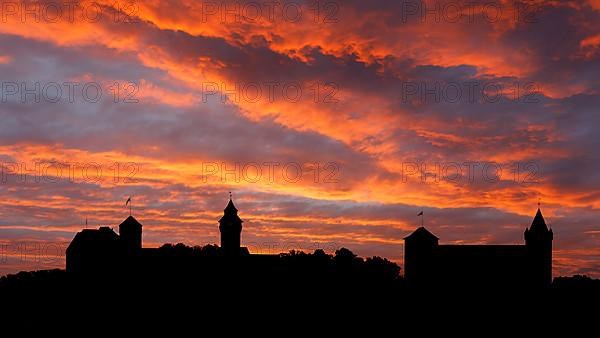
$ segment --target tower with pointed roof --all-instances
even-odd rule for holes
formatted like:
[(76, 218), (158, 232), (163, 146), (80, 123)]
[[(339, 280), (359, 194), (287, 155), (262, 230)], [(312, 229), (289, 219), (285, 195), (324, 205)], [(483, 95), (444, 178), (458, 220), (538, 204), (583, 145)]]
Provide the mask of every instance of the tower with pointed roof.
[(405, 244), (404, 265), (405, 277), (408, 282), (419, 287), (466, 288), (470, 289), (477, 288), (523, 288), (540, 289), (549, 287), (552, 282), (552, 250), (553, 232), (546, 224), (539, 206), (537, 212), (530, 226), (524, 231), (525, 245), (477, 244), (439, 244), (438, 238), (422, 226), (418, 228), (411, 234), (404, 238)]
[(221, 247), (225, 255), (231, 256), (240, 255), (242, 223), (243, 222), (238, 215), (238, 211), (235, 206), (232, 200), (231, 193), (229, 201), (224, 211), (224, 215), (219, 219), (219, 228), (221, 236)]
[(539, 207), (530, 227), (525, 230), (524, 236), (531, 268), (531, 280), (534, 285), (542, 287), (549, 286), (552, 281), (552, 248), (553, 234), (552, 230), (548, 228)]

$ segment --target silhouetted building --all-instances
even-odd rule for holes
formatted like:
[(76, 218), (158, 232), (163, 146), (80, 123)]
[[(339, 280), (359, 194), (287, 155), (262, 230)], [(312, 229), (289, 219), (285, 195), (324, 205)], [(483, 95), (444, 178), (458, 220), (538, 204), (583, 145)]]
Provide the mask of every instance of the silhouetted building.
[(548, 287), (552, 281), (552, 247), (553, 233), (547, 226), (539, 208), (531, 225), (525, 232), (525, 245), (438, 245), (439, 239), (422, 226), (405, 238), (405, 276), (408, 281), (416, 285), (456, 287), (472, 287), (483, 288), (496, 286), (509, 287)]
[(553, 233), (551, 229), (548, 229), (539, 207), (530, 228), (525, 231), (524, 235), (528, 252), (527, 255), (531, 263), (529, 267), (531, 270), (533, 280), (531, 281), (536, 285), (546, 285), (552, 282), (552, 249)]
[(98, 229), (85, 229), (80, 232), (78, 232), (66, 250), (66, 265), (67, 271), (103, 271), (111, 269), (117, 264), (122, 252), (122, 245), (117, 234), (110, 227), (101, 227)]
[[(211, 271), (216, 275), (231, 274), (231, 281), (240, 276), (267, 276), (274, 271), (289, 275), (292, 258), (283, 259), (281, 255), (250, 254), (247, 248), (241, 246), (242, 221), (238, 215), (238, 211), (230, 197), (223, 215), (219, 220), (219, 228), (221, 236), (221, 246), (209, 246), (205, 251), (180, 245), (157, 248), (142, 248), (142, 224), (131, 215), (119, 225), (119, 235), (107, 226), (94, 230), (86, 229), (76, 234), (66, 251), (66, 271), (80, 273), (115, 273), (119, 276), (145, 276), (152, 279), (160, 277), (197, 275)], [(500, 286), (509, 288), (522, 287), (544, 287), (550, 285), (552, 276), (552, 231), (548, 228), (539, 209), (531, 225), (525, 232), (525, 245), (439, 245), (439, 239), (422, 226), (405, 238), (405, 277), (409, 283), (421, 286), (465, 287), (485, 287)], [(354, 260), (352, 255), (335, 255), (340, 264), (334, 270), (341, 276), (352, 269)], [(302, 267), (307, 275), (317, 276), (320, 264)]]
[(242, 221), (238, 215), (238, 211), (234, 205), (231, 197), (224, 211), (224, 215), (219, 219), (219, 228), (221, 236), (221, 247), (226, 255), (230, 256), (233, 255), (239, 255), (241, 246), (241, 241)]
[(138, 251), (142, 249), (142, 226), (133, 216), (129, 216), (128, 218), (119, 225), (119, 231), (120, 239), (123, 243), (123, 244), (127, 251), (133, 252)]
[[(128, 269), (155, 269), (159, 267), (179, 267), (183, 270), (190, 268), (187, 259), (179, 255), (172, 256), (168, 251), (161, 251), (156, 248), (142, 248), (142, 224), (131, 215), (119, 225), (119, 234), (116, 234), (110, 227), (101, 227), (97, 230), (87, 229), (78, 232), (66, 250), (66, 263), (67, 271), (74, 272), (103, 272), (109, 270)], [(231, 257), (253, 256), (253, 261), (263, 261), (271, 259), (270, 255), (250, 255), (248, 249), (241, 246), (241, 240), (242, 220), (238, 217), (238, 212), (230, 196), (229, 201), (219, 222), (219, 228), (221, 235), (221, 248), (217, 251), (224, 256)]]

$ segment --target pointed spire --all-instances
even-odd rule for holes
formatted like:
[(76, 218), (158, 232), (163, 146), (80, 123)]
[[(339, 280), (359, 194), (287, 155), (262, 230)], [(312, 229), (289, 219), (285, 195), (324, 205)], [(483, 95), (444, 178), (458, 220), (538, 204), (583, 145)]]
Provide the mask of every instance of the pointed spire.
[(553, 238), (553, 231), (550, 229), (548, 227), (543, 216), (540, 208), (538, 208), (535, 216), (532, 222), (530, 227), (526, 229), (524, 235), (527, 246), (531, 243), (537, 243), (550, 241), (551, 242)]
[(548, 228), (545, 221), (540, 209), (541, 208), (538, 208), (529, 230), (532, 231), (538, 231), (542, 230), (544, 231), (548, 231)]
[(224, 211), (226, 214), (229, 213), (237, 213), (238, 210), (237, 209), (234, 204), (232, 200), (232, 195), (230, 191), (229, 193), (229, 201)]
[(237, 216), (238, 210), (235, 206), (233, 202), (231, 192), (230, 193), (230, 198), (227, 205), (224, 210), (224, 214), (219, 221), (219, 222), (223, 221), (227, 219), (232, 219), (241, 221), (241, 219)]

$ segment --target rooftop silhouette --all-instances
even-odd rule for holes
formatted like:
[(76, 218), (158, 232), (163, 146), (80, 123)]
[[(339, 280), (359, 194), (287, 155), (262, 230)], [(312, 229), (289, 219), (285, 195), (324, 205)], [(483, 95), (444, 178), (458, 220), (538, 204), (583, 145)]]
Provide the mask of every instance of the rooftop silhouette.
[(525, 245), (438, 245), (439, 239), (425, 228), (421, 227), (405, 238), (405, 276), (408, 282), (414, 285), (448, 287), (509, 287), (548, 288), (552, 281), (552, 248), (553, 232), (547, 226), (539, 207), (531, 225), (524, 233)]
[[(251, 253), (241, 245), (242, 221), (231, 195), (218, 222), (222, 245), (207, 246), (203, 248), (191, 248), (181, 244), (176, 246), (166, 245), (160, 248), (143, 248), (142, 243), (142, 225), (134, 216), (129, 216), (119, 226), (119, 235), (106, 226), (95, 230), (83, 230), (77, 234), (67, 249), (66, 264), (67, 272), (75, 274), (117, 274), (134, 278), (141, 276), (162, 275), (162, 271), (180, 275), (191, 275), (222, 272), (258, 275), (265, 279), (272, 278), (302, 274), (318, 279), (318, 275), (326, 272), (317, 264), (319, 256), (324, 256), (323, 252), (315, 253), (313, 259), (305, 259), (302, 266), (293, 265), (293, 270), (288, 259), (281, 254), (268, 255)], [(548, 228), (539, 207), (530, 226), (524, 231), (525, 245), (439, 245), (439, 238), (422, 226), (405, 238), (405, 280), (411, 287), (444, 288), (548, 288), (552, 281), (552, 230)], [(341, 264), (336, 269), (336, 273), (341, 273), (344, 262), (353, 260), (356, 255), (345, 249), (339, 249), (335, 257), (335, 262)], [(355, 278), (347, 274), (338, 274), (335, 278)], [(399, 272), (389, 281), (400, 280)], [(373, 271), (376, 275), (382, 272)]]

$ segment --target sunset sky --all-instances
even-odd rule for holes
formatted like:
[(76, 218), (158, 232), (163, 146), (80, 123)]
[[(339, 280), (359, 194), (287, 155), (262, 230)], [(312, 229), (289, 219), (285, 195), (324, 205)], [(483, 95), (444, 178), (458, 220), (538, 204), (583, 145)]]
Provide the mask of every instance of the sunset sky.
[(25, 270), (64, 267), (64, 250), (77, 231), (85, 227), (116, 226), (130, 214), (124, 203), (132, 195), (134, 216), (144, 225), (144, 247), (180, 242), (199, 245), (219, 242), (217, 222), (231, 192), (244, 224), (242, 242), (253, 254), (346, 247), (362, 256), (378, 255), (403, 264), (403, 238), (420, 225), (419, 211), (424, 210), (424, 225), (445, 243), (521, 244), (539, 204), (554, 233), (554, 275), (588, 274), (599, 279), (600, 275), (600, 1), (421, 1), (347, 0), (233, 1), (157, 0), (135, 1), (0, 1), (0, 275)]

